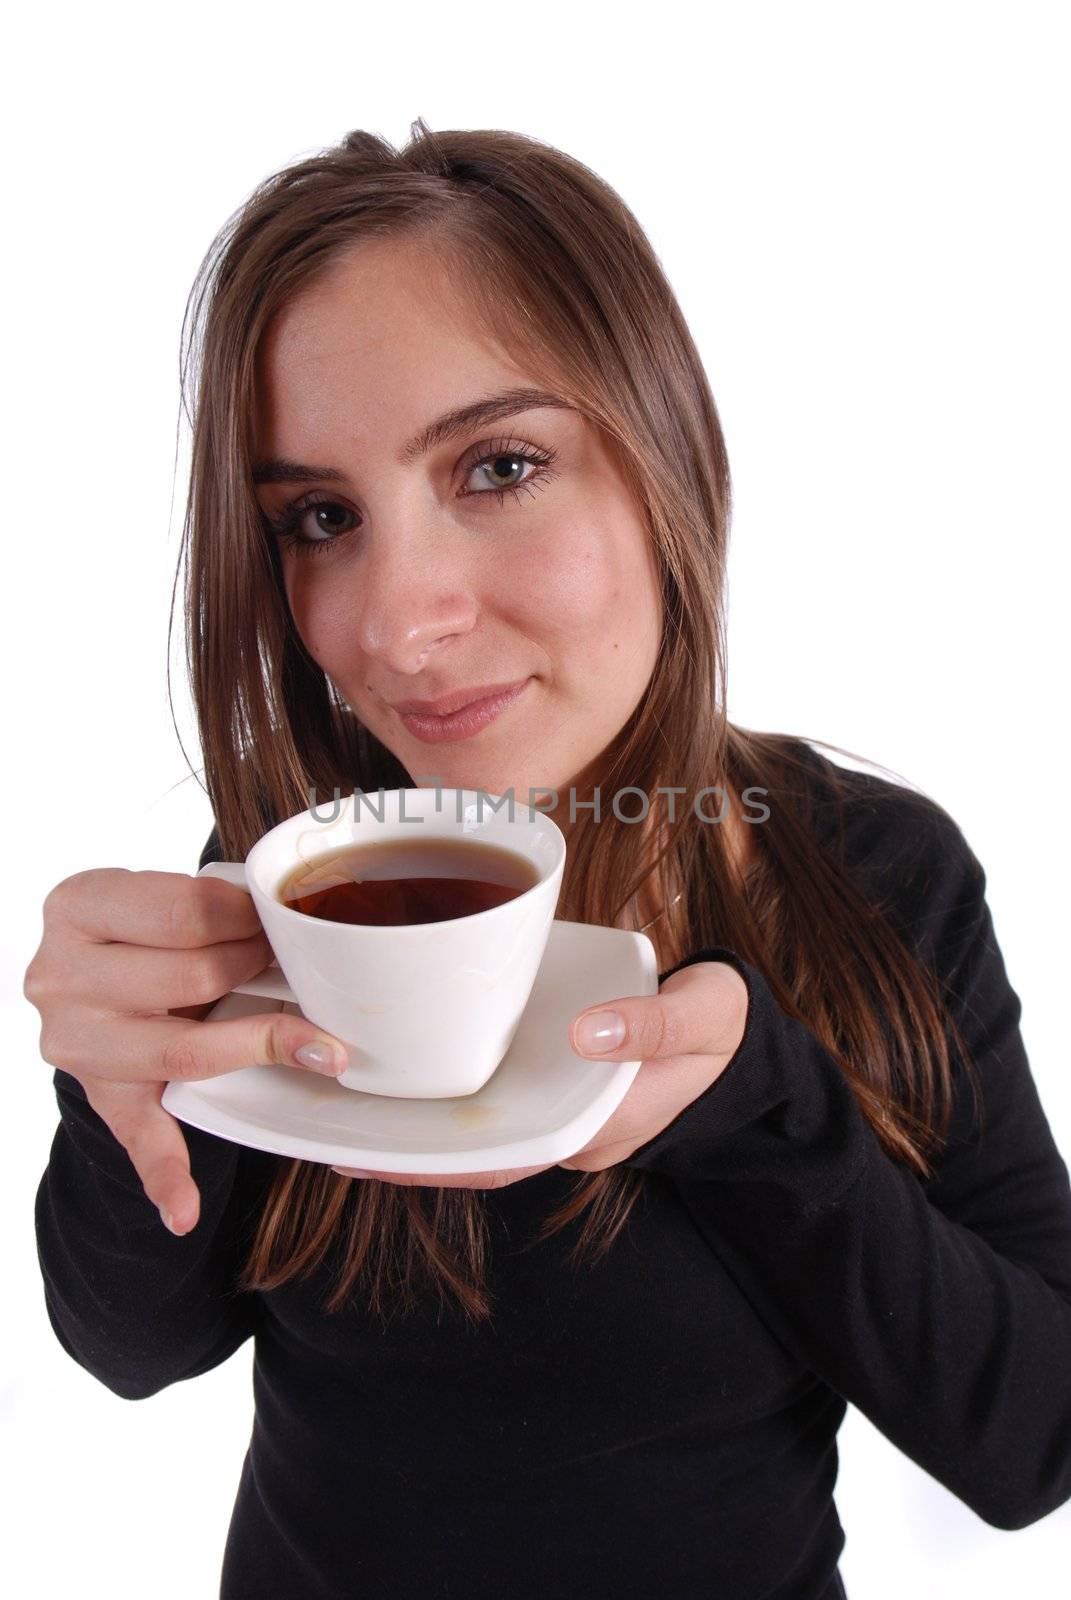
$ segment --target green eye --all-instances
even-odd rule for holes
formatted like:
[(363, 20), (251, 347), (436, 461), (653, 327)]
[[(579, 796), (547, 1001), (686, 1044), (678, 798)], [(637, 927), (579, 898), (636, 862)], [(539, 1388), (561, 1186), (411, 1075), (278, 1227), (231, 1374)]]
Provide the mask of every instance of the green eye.
[[(520, 442), (502, 440), (481, 443), (470, 452), (463, 467), (463, 475), (467, 481), (476, 475), (483, 487), (467, 490), (466, 494), (480, 496), (490, 491), (498, 494), (500, 505), (505, 495), (527, 490), (539, 480), (542, 485), (553, 475), (549, 470), (557, 455), (556, 451), (548, 451)], [(534, 470), (521, 480), (505, 484), (493, 481), (530, 465)]]

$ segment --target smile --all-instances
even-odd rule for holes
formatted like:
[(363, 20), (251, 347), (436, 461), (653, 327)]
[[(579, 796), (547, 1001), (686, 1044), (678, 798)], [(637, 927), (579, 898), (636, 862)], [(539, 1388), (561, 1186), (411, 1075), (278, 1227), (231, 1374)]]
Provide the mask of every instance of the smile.
[(421, 713), (399, 713), (400, 720), (408, 731), (423, 742), (434, 743), (469, 738), (497, 719), (503, 711), (521, 696), (533, 679), (529, 678), (510, 689), (485, 699), (472, 702), (446, 716), (437, 716)]

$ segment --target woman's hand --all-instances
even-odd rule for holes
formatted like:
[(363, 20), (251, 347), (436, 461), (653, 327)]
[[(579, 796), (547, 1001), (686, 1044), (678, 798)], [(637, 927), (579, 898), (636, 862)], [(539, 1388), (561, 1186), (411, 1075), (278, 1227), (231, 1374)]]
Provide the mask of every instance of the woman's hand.
[[(700, 962), (681, 969), (663, 982), (656, 996), (638, 996), (603, 1002), (573, 1020), (569, 1039), (575, 1051), (591, 1060), (641, 1060), (642, 1064), (618, 1109), (584, 1148), (557, 1165), (571, 1170), (599, 1171), (626, 1160), (638, 1148), (655, 1137), (719, 1078), (743, 1040), (748, 1004), (746, 983), (733, 966), (723, 962)], [(550, 1168), (548, 1164), (490, 1172), (434, 1175), (368, 1172), (346, 1167), (332, 1168), (344, 1176), (380, 1178), (393, 1184), (478, 1189), (504, 1187)], [(585, 1023), (597, 1032), (611, 1010), (621, 1017), (625, 1032), (611, 1049), (586, 1048)]]
[[(80, 872), (53, 887), (43, 903), (43, 938), (25, 973), (23, 993), (41, 1016), (40, 1051), (44, 1060), (81, 1082), (87, 1101), (127, 1153), (146, 1195), (175, 1233), (184, 1234), (197, 1225), (200, 1201), (180, 1123), (160, 1105), (167, 1081), (208, 1079), (255, 1064), (285, 1064), (335, 1075), (345, 1067), (344, 1047), (337, 1068), (327, 1064), (333, 1039), (301, 1017), (276, 1011), (217, 1021), (202, 1020), (217, 999), (266, 968), (273, 956), (250, 895), (222, 879), (164, 872), (101, 868)], [(294, 1053), (312, 1042), (326, 1047), (322, 1055), (302, 1059)]]

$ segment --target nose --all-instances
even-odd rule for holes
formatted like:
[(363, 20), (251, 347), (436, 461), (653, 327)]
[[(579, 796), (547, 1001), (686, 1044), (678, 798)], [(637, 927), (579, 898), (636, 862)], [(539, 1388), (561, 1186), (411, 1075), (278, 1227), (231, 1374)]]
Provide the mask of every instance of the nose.
[(475, 627), (479, 612), (474, 570), (457, 547), (457, 532), (439, 528), (437, 538), (373, 538), (357, 579), (360, 597), (356, 612), (359, 647), (368, 659), (374, 659), (385, 672), (403, 677), (417, 674), (432, 655), (452, 639), (461, 638)]

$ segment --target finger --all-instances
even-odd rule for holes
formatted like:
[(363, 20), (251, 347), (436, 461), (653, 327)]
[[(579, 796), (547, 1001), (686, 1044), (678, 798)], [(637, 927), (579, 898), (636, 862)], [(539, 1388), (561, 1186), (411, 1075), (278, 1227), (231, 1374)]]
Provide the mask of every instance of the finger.
[[(65, 1016), (53, 1017), (42, 1031), (41, 1052), (45, 1059), (80, 1078), (89, 1075), (111, 1082), (201, 1081), (249, 1066), (283, 1064), (333, 1077), (349, 1063), (345, 1046), (300, 1016), (279, 1010), (224, 1020), (194, 1021), (168, 1016), (142, 1018), (90, 1012), (79, 1006)], [(295, 1053), (310, 1044), (322, 1045), (328, 1057), (323, 1062), (303, 1061)], [(331, 1058), (337, 1050), (337, 1065)]]
[(590, 1059), (648, 1060), (711, 1052), (725, 1008), (726, 983), (733, 979), (744, 989), (743, 979), (727, 963), (703, 962), (683, 969), (666, 980), (657, 995), (614, 999), (588, 1009), (574, 1018), (570, 1028), (570, 1043), (577, 1054)]
[(658, 997), (622, 999), (581, 1014), (571, 1025), (570, 1042), (577, 1053), (588, 1058), (634, 1060), (680, 1055), (687, 1052), (687, 1014), (669, 1000)]
[(170, 1015), (188, 1018), (192, 1020), (203, 1020), (213, 1008), (216, 1002), (210, 1001), (198, 1005), (175, 1007), (169, 1007), (168, 1011)]
[(165, 949), (119, 943), (72, 942), (52, 954), (47, 980), (65, 1001), (123, 1013), (156, 1012), (213, 1002), (265, 969), (274, 958), (267, 938), (260, 926), (254, 936), (185, 949)]
[(166, 948), (193, 948), (226, 940), (248, 938), (260, 930), (260, 921), (250, 894), (221, 878), (154, 871), (132, 871), (122, 868), (100, 868), (78, 873), (58, 884), (44, 900), (45, 922), (63, 921), (84, 938)]
[(179, 1122), (159, 1103), (164, 1084), (111, 1083), (88, 1077), (82, 1082), (88, 1102), (129, 1156), (148, 1199), (157, 1207), (165, 1224), (178, 1236), (193, 1230), (199, 1219), (201, 1197), (191, 1174), (189, 1153)]

